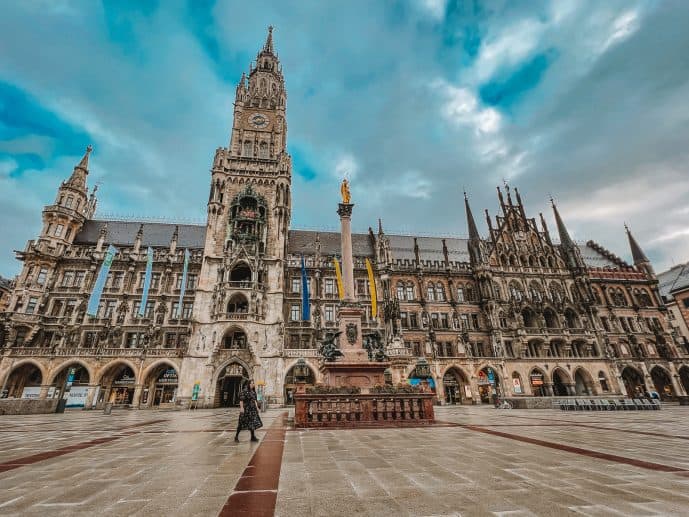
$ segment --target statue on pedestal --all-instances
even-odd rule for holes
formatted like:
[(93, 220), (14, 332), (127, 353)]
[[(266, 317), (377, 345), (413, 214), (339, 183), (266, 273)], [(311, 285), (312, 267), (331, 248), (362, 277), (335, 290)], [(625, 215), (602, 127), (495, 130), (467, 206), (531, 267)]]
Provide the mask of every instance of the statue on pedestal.
[(350, 204), (351, 200), (351, 195), (349, 187), (349, 183), (347, 179), (346, 178), (342, 181), (340, 189), (342, 198), (343, 205), (344, 204)]
[(379, 330), (373, 332), (364, 336), (364, 342), (363, 347), (368, 353), (369, 361), (383, 362), (389, 360), (385, 352), (385, 346), (383, 342), (383, 338)]

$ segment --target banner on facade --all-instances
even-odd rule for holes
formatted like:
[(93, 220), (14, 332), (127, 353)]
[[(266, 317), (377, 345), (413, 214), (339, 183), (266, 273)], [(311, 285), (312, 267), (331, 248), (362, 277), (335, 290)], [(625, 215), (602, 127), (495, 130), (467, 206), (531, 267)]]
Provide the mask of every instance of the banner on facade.
[(103, 263), (99, 272), (87, 305), (87, 313), (89, 316), (96, 317), (98, 310), (102, 293), (110, 270), (111, 265), (117, 250), (113, 245), (109, 245), (105, 255)]
[(66, 407), (84, 407), (86, 399), (88, 395), (90, 387), (86, 386), (73, 386), (69, 389), (66, 403)]
[(366, 257), (365, 262), (368, 275), (369, 285), (369, 289), (371, 300), (371, 315), (374, 320), (377, 316), (377, 294), (374, 276), (372, 267), (370, 261)]
[(302, 321), (310, 321), (310, 299), (308, 285), (308, 280), (306, 272), (305, 263), (303, 255), (301, 257), (301, 272), (302, 294)]
[(182, 276), (181, 284), (176, 316), (177, 318), (181, 317), (183, 304), (183, 298), (185, 294), (187, 279), (188, 268), (189, 260), (189, 250), (185, 248), (184, 257), (184, 262)]
[(341, 271), (338, 259), (334, 258), (333, 260), (335, 269), (338, 291), (339, 299), (342, 300), (344, 299), (344, 291)]
[(145, 273), (143, 289), (141, 301), (138, 314), (139, 317), (143, 317), (145, 315), (145, 311), (150, 287), (152, 275), (153, 255), (153, 249), (149, 246), (147, 250), (147, 261)]

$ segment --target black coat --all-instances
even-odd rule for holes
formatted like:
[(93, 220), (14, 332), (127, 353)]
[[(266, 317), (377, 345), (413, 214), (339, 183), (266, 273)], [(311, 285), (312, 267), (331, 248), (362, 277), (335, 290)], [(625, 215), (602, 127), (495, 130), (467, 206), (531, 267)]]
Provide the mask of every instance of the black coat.
[(239, 418), (239, 430), (255, 430), (264, 427), (257, 408), (256, 395), (255, 391), (245, 388), (240, 394), (240, 399), (243, 403), (244, 411)]

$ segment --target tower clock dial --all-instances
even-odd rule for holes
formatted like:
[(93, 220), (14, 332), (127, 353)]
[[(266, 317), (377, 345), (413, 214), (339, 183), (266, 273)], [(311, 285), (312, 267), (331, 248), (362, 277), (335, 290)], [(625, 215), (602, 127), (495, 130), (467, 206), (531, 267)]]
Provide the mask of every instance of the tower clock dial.
[(259, 113), (255, 113), (250, 115), (248, 120), (251, 126), (258, 129), (262, 129), (268, 126), (269, 122), (268, 118), (264, 115)]

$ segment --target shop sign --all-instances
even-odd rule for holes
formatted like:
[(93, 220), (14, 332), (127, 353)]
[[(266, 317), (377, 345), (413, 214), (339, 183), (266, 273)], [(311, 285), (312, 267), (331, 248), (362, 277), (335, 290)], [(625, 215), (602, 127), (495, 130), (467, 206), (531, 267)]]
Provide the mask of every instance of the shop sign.
[(24, 399), (38, 399), (40, 395), (40, 392), (41, 388), (39, 387), (24, 387), (21, 398)]
[(127, 373), (125, 371), (120, 378), (114, 381), (115, 386), (116, 385), (130, 385), (135, 383), (135, 378)]
[(541, 374), (532, 374), (531, 377), (531, 384), (534, 386), (539, 386), (543, 385), (543, 375)]
[(513, 391), (515, 394), (519, 394), (523, 393), (520, 380), (519, 378), (514, 378), (512, 379), (513, 385)]
[(487, 370), (488, 376), (488, 381), (492, 384), (494, 384), (495, 380), (494, 372), (492, 368), (488, 368)]
[(478, 384), (481, 385), (489, 385), (490, 383), (489, 379), (486, 376), (485, 372), (481, 371), (480, 370), (478, 377)]
[(174, 385), (178, 384), (178, 378), (176, 370), (174, 368), (170, 368), (163, 372), (157, 380), (157, 384)]
[(470, 386), (466, 385), (465, 384), (464, 389), (466, 398), (472, 399), (472, 394)]
[(76, 373), (76, 368), (73, 367), (69, 369), (68, 374), (66, 387), (68, 388), (71, 387), (74, 381), (75, 371)]
[(87, 386), (72, 386), (68, 393), (66, 407), (84, 407), (86, 399), (88, 395), (89, 389)]

